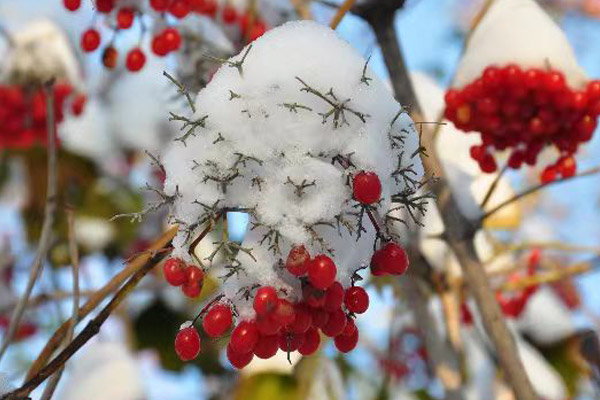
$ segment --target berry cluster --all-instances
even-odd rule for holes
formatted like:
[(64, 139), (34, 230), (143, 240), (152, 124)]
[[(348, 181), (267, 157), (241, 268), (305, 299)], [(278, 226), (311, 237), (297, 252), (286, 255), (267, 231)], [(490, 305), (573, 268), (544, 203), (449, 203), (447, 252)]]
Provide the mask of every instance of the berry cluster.
[[(243, 369), (255, 356), (265, 359), (272, 357), (280, 350), (288, 353), (296, 351), (305, 356), (313, 354), (318, 348), (321, 340), (320, 331), (326, 336), (334, 338), (335, 347), (344, 354), (354, 349), (358, 341), (359, 333), (354, 321), (355, 315), (365, 313), (369, 306), (369, 296), (362, 287), (352, 285), (346, 289), (336, 279), (337, 269), (333, 259), (321, 253), (312, 258), (304, 245), (292, 247), (285, 263), (285, 270), (301, 281), (302, 298), (291, 301), (286, 298), (286, 293), (271, 286), (259, 286), (254, 289), (253, 308), (256, 315), (254, 319), (240, 321), (233, 329), (227, 349), (227, 357), (234, 367)], [(210, 306), (203, 319), (202, 325), (205, 332), (211, 338), (221, 337), (232, 328), (234, 312), (231, 306), (225, 303), (217, 303)], [(373, 255), (372, 269), (391, 274), (402, 274), (408, 266), (408, 261), (404, 252), (398, 245), (390, 243)], [(187, 324), (178, 332), (175, 342), (175, 350), (182, 361), (192, 360), (199, 354), (201, 345), (199, 334), (192, 325)], [(172, 257), (165, 264), (165, 276), (172, 285), (185, 285), (186, 271), (194, 266), (184, 267), (184, 262)]]
[[(229, 3), (220, 8), (216, 0), (149, 0), (149, 7), (157, 16), (157, 23), (151, 39), (151, 50), (157, 56), (162, 57), (180, 49), (182, 42), (181, 33), (173, 26), (168, 26), (169, 21), (180, 20), (192, 14), (196, 14), (208, 17), (226, 26), (239, 25), (238, 33), (243, 41), (251, 42), (264, 34), (267, 29), (266, 25), (258, 16), (252, 16), (249, 12), (239, 15), (238, 11)], [(133, 26), (136, 18), (142, 18), (144, 13), (142, 5), (135, 7), (131, 5), (118, 6), (118, 0), (96, 0), (96, 9), (98, 13), (106, 15), (108, 24), (113, 28), (115, 34), (122, 30), (128, 30)], [(145, 66), (146, 56), (142, 48), (136, 47), (128, 51), (125, 60), (125, 67), (133, 73), (140, 70)], [(102, 38), (98, 29), (91, 27), (82, 34), (80, 45), (85, 52), (93, 52), (100, 47)], [(109, 69), (116, 68), (119, 52), (113, 45), (114, 38), (103, 50), (102, 57), (104, 66)], [(71, 11), (77, 11), (81, 5), (81, 0), (63, 0), (64, 7)]]
[(188, 297), (193, 298), (198, 297), (201, 293), (204, 281), (204, 274), (203, 270), (194, 265), (187, 265), (183, 260), (176, 258), (170, 258), (163, 264), (163, 272), (166, 280), (171, 286), (181, 287), (182, 293)]
[(466, 132), (475, 131), (481, 134), (482, 144), (471, 148), (470, 153), (472, 158), (477, 161), (483, 172), (490, 173), (497, 170), (497, 164), (493, 152), (510, 149), (508, 164), (509, 168), (518, 169), (525, 163), (531, 166), (536, 164), (539, 153), (547, 146), (555, 146), (561, 154), (557, 162), (544, 170), (541, 177), (543, 182), (549, 182), (560, 176), (567, 177), (575, 174), (576, 164), (572, 155), (576, 152), (579, 145), (590, 140), (597, 125), (597, 118), (600, 113), (600, 81), (591, 81), (582, 91), (569, 88), (562, 72), (555, 70), (531, 69), (523, 70), (515, 65), (509, 65), (502, 68), (491, 66), (485, 69), (482, 76), (462, 89), (449, 89), (445, 96), (446, 109), (445, 117), (454, 123), (457, 128)]
[[(0, 85), (0, 148), (27, 148), (37, 143), (45, 143), (47, 139), (47, 112), (46, 95), (42, 89), (33, 90), (14, 85)], [(55, 119), (56, 123), (61, 122), (64, 116), (63, 108), (68, 103), (72, 114), (76, 116), (82, 114), (86, 101), (86, 96), (82, 94), (75, 94), (71, 86), (67, 84), (57, 84), (54, 88)]]

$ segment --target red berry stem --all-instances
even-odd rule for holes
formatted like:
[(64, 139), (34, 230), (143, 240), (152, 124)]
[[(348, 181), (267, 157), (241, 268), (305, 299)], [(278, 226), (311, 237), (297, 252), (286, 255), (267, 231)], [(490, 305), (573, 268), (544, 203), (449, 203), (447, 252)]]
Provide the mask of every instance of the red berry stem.
[(202, 316), (209, 310), (211, 306), (221, 300), (221, 299), (226, 296), (224, 294), (220, 294), (207, 303), (196, 316), (192, 321), (192, 325), (195, 325), (198, 319)]

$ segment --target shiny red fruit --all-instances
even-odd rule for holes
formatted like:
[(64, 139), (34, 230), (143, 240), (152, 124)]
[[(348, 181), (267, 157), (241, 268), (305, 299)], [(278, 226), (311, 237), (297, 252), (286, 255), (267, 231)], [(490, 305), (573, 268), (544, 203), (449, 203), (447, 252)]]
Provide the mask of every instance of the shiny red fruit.
[(142, 69), (146, 61), (146, 57), (143, 51), (139, 48), (135, 48), (128, 53), (126, 59), (126, 66), (128, 70), (132, 72), (136, 72)]
[(235, 328), (232, 333), (229, 345), (231, 346), (234, 351), (241, 354), (252, 353), (259, 338), (259, 333), (255, 322), (251, 321), (242, 321)]
[(294, 311), (295, 317), (293, 323), (288, 324), (288, 330), (293, 333), (303, 333), (307, 331), (311, 327), (312, 323), (312, 312), (309, 307), (304, 304), (300, 303), (294, 305)]
[(334, 282), (325, 292), (325, 302), (323, 308), (328, 312), (332, 312), (340, 308), (343, 302), (344, 298), (344, 289), (342, 285), (338, 282)]
[(87, 97), (82, 94), (76, 95), (71, 106), (72, 113), (76, 116), (77, 116), (81, 115), (84, 109), (85, 105), (87, 101)]
[(222, 19), (225, 24), (231, 24), (235, 23), (238, 17), (237, 12), (235, 8), (228, 4), (223, 8), (222, 15)]
[(297, 350), (304, 344), (305, 338), (304, 334), (293, 333), (287, 332), (282, 332), (279, 336), (279, 347), (282, 351), (287, 352), (292, 352)]
[(172, 0), (168, 8), (169, 13), (175, 17), (181, 19), (187, 16), (191, 10), (190, 9), (190, 4), (189, 0)]
[(229, 361), (235, 369), (241, 369), (248, 365), (252, 360), (254, 356), (252, 351), (245, 353), (241, 353), (237, 352), (233, 347), (232, 349), (231, 342), (227, 347), (226, 354)]
[(325, 300), (325, 291), (317, 289), (309, 283), (305, 283), (302, 288), (303, 295), (303, 299), (306, 303), (308, 305), (313, 308), (320, 308), (324, 306)]
[(70, 11), (75, 11), (79, 8), (81, 4), (81, 0), (63, 0), (64, 7)]
[(279, 339), (278, 335), (273, 335), (271, 336), (261, 336), (257, 342), (254, 349), (254, 354), (258, 357), (262, 359), (268, 359), (274, 356), (277, 352), (279, 348)]
[(111, 12), (114, 6), (114, 0), (96, 0), (96, 3), (95, 1), (97, 11), (103, 13), (107, 13)]
[(233, 317), (231, 309), (228, 305), (218, 304), (210, 308), (210, 309), (204, 317), (202, 324), (203, 328), (207, 335), (214, 338), (219, 337), (226, 333), (230, 328), (233, 321)]
[(187, 277), (185, 272), (186, 264), (182, 259), (173, 257), (166, 260), (163, 266), (163, 272), (165, 279), (170, 285), (175, 286), (180, 286), (187, 282)]
[(315, 288), (323, 290), (327, 289), (334, 283), (337, 273), (337, 269), (332, 259), (325, 255), (317, 255), (311, 262), (308, 269), (308, 280)]
[(323, 333), (327, 336), (334, 337), (340, 334), (344, 331), (347, 322), (347, 318), (344, 312), (340, 309), (336, 310), (336, 311), (329, 313), (329, 317), (327, 323), (321, 328)]
[(189, 361), (195, 359), (198, 355), (200, 351), (201, 345), (200, 337), (196, 329), (192, 326), (182, 329), (177, 333), (175, 341), (175, 350), (179, 358), (183, 361)]
[(382, 189), (380, 179), (376, 173), (363, 171), (355, 175), (353, 179), (353, 193), (354, 199), (362, 204), (368, 205), (377, 202), (380, 198)]
[(270, 313), (274, 310), (277, 305), (278, 300), (278, 296), (276, 290), (271, 286), (264, 286), (257, 289), (254, 299), (253, 303), (253, 307), (255, 311), (258, 315), (265, 315)]
[(165, 29), (162, 33), (165, 43), (169, 52), (178, 50), (181, 46), (182, 41), (181, 36), (179, 32), (176, 28), (170, 27)]
[(155, 11), (159, 12), (163, 12), (167, 10), (169, 4), (169, 0), (150, 0), (150, 5)]
[(573, 156), (564, 156), (559, 159), (557, 165), (558, 170), (562, 177), (566, 178), (574, 176), (576, 172), (576, 162)]
[(116, 18), (117, 27), (120, 29), (128, 29), (132, 26), (135, 16), (135, 12), (132, 8), (128, 7), (122, 7), (118, 12)]
[(550, 183), (556, 180), (557, 176), (557, 170), (555, 166), (547, 166), (543, 171), (540, 177), (540, 179), (541, 183), (546, 184)]
[(343, 353), (347, 353), (353, 350), (356, 346), (358, 342), (359, 337), (359, 333), (357, 328), (351, 336), (340, 335), (336, 336), (334, 340), (335, 345), (338, 350)]
[(160, 35), (154, 37), (151, 44), (152, 52), (156, 55), (161, 57), (167, 55), (169, 51), (169, 48), (166, 41), (164, 36), (162, 34), (158, 34)]
[(320, 344), (320, 337), (319, 333), (317, 329), (312, 326), (304, 335), (304, 341), (302, 345), (298, 349), (301, 355), (308, 356), (314, 354), (318, 348)]
[(396, 275), (401, 275), (405, 273), (409, 266), (409, 259), (404, 249), (399, 245), (393, 242), (389, 242), (375, 252), (372, 257), (370, 266), (373, 275), (378, 276), (387, 274)]
[(294, 306), (288, 300), (284, 299), (278, 299), (276, 306), (272, 313), (273, 319), (282, 326), (287, 326), (291, 324), (295, 321), (295, 313)]
[(106, 47), (103, 52), (102, 57), (102, 61), (104, 66), (109, 69), (112, 69), (116, 67), (118, 58), (118, 52), (115, 48), (111, 46), (112, 47)]
[(94, 28), (90, 28), (84, 32), (81, 38), (81, 48), (86, 52), (91, 52), (95, 50), (99, 47), (101, 39), (100, 33)]
[(353, 313), (359, 314), (363, 313), (368, 309), (369, 303), (369, 297), (366, 291), (361, 287), (355, 286), (347, 289), (345, 293), (344, 299), (344, 303), (347, 310)]
[(297, 276), (301, 276), (305, 275), (308, 269), (310, 262), (310, 254), (304, 245), (299, 245), (292, 248), (289, 253), (285, 265), (286, 269), (293, 275)]

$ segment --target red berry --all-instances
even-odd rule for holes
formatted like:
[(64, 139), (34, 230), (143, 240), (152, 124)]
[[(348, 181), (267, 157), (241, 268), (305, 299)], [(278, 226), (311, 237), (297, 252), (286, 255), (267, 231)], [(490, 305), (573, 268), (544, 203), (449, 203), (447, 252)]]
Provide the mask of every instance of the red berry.
[(282, 326), (287, 326), (293, 323), (295, 319), (295, 314), (294, 307), (288, 300), (282, 299), (278, 299), (278, 300), (272, 315), (273, 319)]
[(106, 47), (103, 52), (102, 56), (102, 60), (103, 64), (106, 68), (111, 69), (115, 68), (117, 64), (118, 55), (118, 51), (113, 47), (112, 46), (110, 47)]
[(444, 96), (445, 102), (448, 108), (455, 108), (459, 105), (461, 100), (460, 91), (455, 89), (449, 89)]
[(312, 323), (312, 314), (309, 308), (304, 304), (300, 303), (294, 305), (294, 311), (295, 317), (293, 323), (289, 324), (288, 327), (289, 331), (293, 333), (303, 333), (307, 331), (311, 327)]
[(81, 0), (63, 0), (63, 3), (66, 9), (67, 9), (70, 11), (75, 11), (79, 8), (81, 4)]
[(189, 0), (172, 0), (168, 8), (169, 13), (175, 17), (179, 19), (186, 17), (190, 11), (190, 4)]
[(309, 283), (305, 283), (302, 288), (303, 294), (303, 299), (310, 307), (315, 308), (319, 308), (324, 306), (325, 300), (325, 292), (316, 288)]
[(347, 289), (345, 293), (344, 299), (344, 303), (348, 311), (359, 314), (363, 313), (368, 309), (369, 303), (369, 297), (366, 291), (361, 287), (355, 286)]
[(339, 282), (335, 282), (325, 291), (325, 302), (323, 306), (324, 309), (329, 312), (332, 312), (340, 308), (343, 302), (344, 296), (344, 290), (342, 286)]
[(235, 8), (228, 4), (226, 4), (222, 12), (222, 19), (225, 24), (232, 24), (236, 22), (237, 18), (237, 12)]
[(486, 152), (483, 157), (479, 162), (479, 166), (482, 171), (483, 172), (488, 173), (492, 173), (496, 171), (497, 170), (497, 166), (496, 162), (494, 158), (491, 154)]
[(375, 276), (384, 274), (401, 275), (405, 273), (409, 266), (409, 259), (404, 249), (399, 245), (393, 242), (389, 242), (380, 249), (375, 252), (371, 260), (371, 270)]
[(317, 329), (312, 326), (304, 335), (304, 343), (297, 349), (302, 355), (306, 356), (314, 354), (318, 348), (320, 344), (320, 336)]
[(274, 319), (272, 315), (269, 314), (264, 316), (258, 315), (256, 321), (258, 331), (263, 335), (267, 336), (274, 335), (279, 333), (281, 329), (281, 325)]
[(159, 34), (152, 39), (152, 43), (151, 45), (153, 53), (157, 55), (158, 56), (164, 56), (169, 53), (169, 48), (165, 39), (164, 35), (160, 34)]
[(128, 53), (126, 59), (126, 65), (127, 69), (133, 72), (136, 72), (142, 69), (146, 61), (146, 57), (143, 51), (139, 48), (135, 48)]
[(168, 51), (175, 51), (179, 49), (181, 45), (181, 36), (179, 32), (176, 28), (170, 27), (164, 30), (162, 34), (166, 44)]
[(359, 333), (357, 328), (352, 335), (348, 336), (343, 335), (339, 335), (335, 337), (334, 342), (336, 347), (340, 352), (345, 353), (349, 352), (355, 348), (358, 342)]
[(192, 326), (182, 329), (177, 333), (175, 341), (175, 350), (179, 358), (183, 361), (189, 361), (195, 359), (198, 355), (200, 351), (201, 345), (200, 337), (196, 329)]
[(313, 327), (322, 329), (327, 323), (329, 319), (329, 313), (324, 310), (320, 309), (315, 309), (317, 310), (313, 310), (312, 319), (312, 323)]
[(557, 164), (558, 170), (562, 177), (566, 178), (574, 176), (576, 172), (576, 162), (573, 156), (566, 156), (560, 158)]
[(524, 152), (518, 150), (514, 150), (511, 154), (508, 161), (508, 165), (510, 168), (517, 169), (521, 167), (523, 163), (525, 157)]
[(233, 349), (230, 343), (227, 347), (226, 354), (229, 361), (235, 369), (241, 369), (248, 365), (253, 359), (254, 355), (252, 351), (245, 353), (240, 353)]
[(248, 42), (252, 42), (262, 36), (266, 31), (266, 25), (261, 20), (255, 22), (253, 26), (251, 28), (248, 34)]
[(299, 245), (292, 248), (289, 253), (285, 265), (286, 269), (293, 275), (298, 276), (302, 276), (306, 274), (310, 260), (310, 255), (308, 251), (304, 245)]
[(197, 8), (197, 12), (204, 15), (211, 17), (215, 17), (218, 7), (217, 2), (214, 0), (204, 0), (201, 5), (201, 6)]
[(185, 270), (186, 264), (182, 259), (178, 258), (170, 258), (166, 260), (163, 266), (163, 272), (166, 280), (170, 285), (175, 286), (180, 286), (187, 282), (187, 276)]
[(84, 32), (81, 38), (81, 45), (82, 49), (86, 52), (91, 52), (95, 50), (99, 47), (101, 39), (100, 33), (94, 28), (90, 28)]
[(555, 166), (549, 166), (544, 169), (544, 170), (541, 175), (540, 178), (541, 183), (546, 184), (550, 183), (556, 180), (557, 176), (557, 170)]
[(217, 304), (208, 311), (202, 322), (203, 328), (207, 335), (214, 338), (221, 336), (229, 330), (232, 324), (233, 320), (232, 312), (230, 307), (222, 304)]
[(186, 277), (186, 282), (182, 286), (182, 292), (187, 296), (191, 298), (199, 297), (203, 286), (204, 272), (199, 268), (192, 265), (188, 265), (184, 270)]
[(96, 0), (96, 7), (98, 12), (104, 13), (108, 13), (113, 10), (114, 4), (114, 0)]
[(82, 94), (80, 94), (74, 97), (71, 109), (74, 115), (77, 116), (81, 115), (84, 109), (85, 105), (87, 101), (87, 97)]
[(124, 7), (119, 9), (116, 18), (117, 27), (120, 29), (129, 29), (132, 25), (134, 20), (135, 14), (134, 10), (129, 7)]
[(259, 333), (255, 322), (245, 321), (241, 321), (236, 327), (233, 331), (231, 337), (229, 345), (231, 346), (233, 350), (239, 353), (243, 354), (252, 352), (259, 338)]
[(308, 277), (309, 281), (315, 288), (323, 290), (326, 289), (334, 283), (337, 272), (337, 269), (332, 259), (325, 255), (317, 255), (311, 262), (308, 269)]
[(340, 334), (344, 331), (347, 322), (347, 318), (344, 312), (340, 309), (333, 312), (329, 313), (329, 317), (327, 322), (321, 329), (324, 334), (330, 337), (334, 337)]
[(357, 328), (353, 318), (349, 317), (347, 317), (347, 322), (345, 327), (342, 333), (341, 334), (345, 336), (350, 336), (354, 334), (354, 332), (359, 328)]
[(546, 74), (544, 82), (545, 86), (548, 90), (555, 91), (559, 91), (565, 88), (566, 83), (565, 81), (565, 77), (563, 73), (558, 71), (551, 71)]
[(537, 69), (530, 69), (525, 72), (524, 77), (524, 83), (526, 87), (531, 88), (536, 88), (542, 85), (545, 75), (544, 71)]
[(150, 0), (150, 5), (155, 11), (159, 12), (163, 12), (167, 10), (169, 4), (169, 0)]
[(371, 204), (376, 202), (380, 199), (381, 193), (381, 183), (376, 173), (363, 171), (355, 175), (353, 179), (353, 194), (355, 199), (362, 204)]
[(182, 293), (186, 296), (191, 298), (195, 298), (199, 296), (200, 295), (202, 290), (203, 284), (198, 282), (185, 282), (181, 287)]
[(277, 352), (279, 348), (279, 339), (277, 335), (273, 335), (271, 336), (261, 336), (257, 342), (254, 350), (254, 354), (258, 357), (262, 359), (268, 359), (274, 356)]
[(292, 352), (297, 350), (304, 344), (305, 338), (304, 334), (301, 334), (286, 332), (279, 335), (279, 347), (282, 351), (287, 352)]
[(258, 315), (264, 315), (272, 312), (276, 308), (278, 300), (277, 292), (274, 287), (268, 286), (263, 286), (257, 290), (254, 298), (253, 307), (255, 311)]

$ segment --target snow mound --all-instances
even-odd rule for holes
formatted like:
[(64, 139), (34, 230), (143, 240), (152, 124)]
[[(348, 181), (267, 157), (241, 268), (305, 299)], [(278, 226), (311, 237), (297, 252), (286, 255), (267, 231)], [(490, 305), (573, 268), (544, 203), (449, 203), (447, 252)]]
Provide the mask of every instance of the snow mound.
[(231, 286), (232, 294), (243, 284), (258, 283), (287, 289), (290, 298), (299, 297), (299, 286), (286, 281), (274, 266), (286, 256), (292, 245), (305, 244), (313, 256), (321, 252), (332, 255), (338, 269), (338, 281), (348, 286), (350, 275), (363, 263), (367, 263), (373, 250), (374, 232), (365, 214), (363, 219), (365, 230), (358, 242), (340, 222), (347, 221), (356, 230), (360, 208), (352, 197), (351, 176), (361, 170), (377, 172), (382, 184), (381, 201), (374, 206), (382, 217), (392, 206), (392, 196), (408, 188), (412, 183), (393, 173), (401, 168), (411, 168), (410, 178), (419, 181), (423, 175), (418, 152), (418, 138), (411, 120), (360, 55), (328, 28), (313, 22), (304, 21), (288, 23), (269, 32), (222, 65), (206, 88), (196, 98), (191, 134), (186, 130), (167, 148), (162, 157), (167, 174), (164, 191), (174, 199), (172, 218), (180, 224), (180, 231), (174, 241), (174, 255), (187, 259), (191, 239), (202, 229), (189, 229), (209, 216), (211, 208), (241, 208), (250, 213), (252, 229), (242, 245), (252, 249), (252, 255), (240, 251), (236, 259), (245, 269)]
[(539, 5), (534, 0), (505, 0), (494, 2), (473, 33), (457, 71), (454, 87), (462, 87), (481, 76), (485, 68), (491, 65), (501, 66), (516, 64), (524, 68), (540, 68), (545, 69), (549, 66), (564, 73), (569, 86), (573, 88), (579, 88), (586, 83), (587, 78), (584, 72), (577, 62), (573, 50), (561, 29)]

